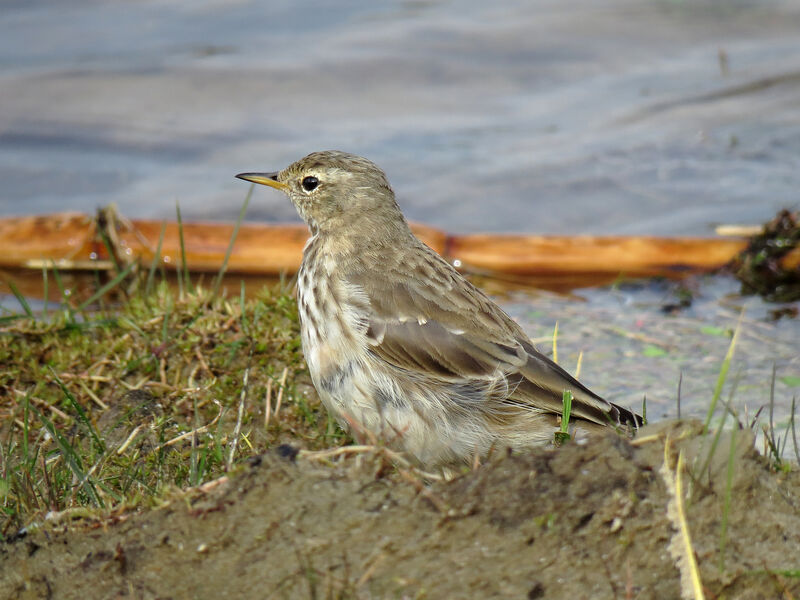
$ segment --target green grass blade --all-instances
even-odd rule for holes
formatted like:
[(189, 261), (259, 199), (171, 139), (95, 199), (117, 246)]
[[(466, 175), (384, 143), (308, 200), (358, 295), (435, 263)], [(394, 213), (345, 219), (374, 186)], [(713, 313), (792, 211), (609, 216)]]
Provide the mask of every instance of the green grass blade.
[(56, 267), (54, 263), (52, 267), (54, 279), (61, 295), (61, 306), (66, 311), (69, 322), (74, 322), (74, 311), (69, 302), (69, 298), (72, 291), (68, 291), (63, 284), (59, 270)]
[(75, 410), (78, 416), (78, 421), (85, 426), (98, 448), (104, 452), (106, 448), (104, 442), (102, 441), (83, 408), (74, 396), (69, 390), (51, 366), (49, 368), (54, 378), (68, 402)]
[(49, 284), (48, 270), (46, 265), (43, 265), (42, 269), (43, 285), (43, 306), (42, 317), (45, 321), (48, 317)]
[(570, 390), (564, 390), (562, 397), (563, 410), (561, 426), (561, 432), (568, 433), (569, 422), (571, 415), (571, 408), (573, 396)]
[(131, 271), (135, 268), (136, 263), (131, 262), (126, 268), (121, 271), (111, 280), (99, 289), (89, 298), (83, 302), (77, 307), (76, 312), (82, 312), (89, 306), (115, 287), (129, 275)]
[(706, 471), (711, 463), (720, 439), (725, 424), (729, 414), (734, 415), (731, 405), (734, 395), (739, 383), (741, 374), (739, 373), (733, 382), (730, 393), (723, 412), (722, 417), (715, 431), (710, 448), (698, 472), (698, 476)]
[(792, 435), (795, 455), (798, 464), (800, 464), (800, 448), (798, 445), (796, 430), (795, 414), (796, 412), (796, 397), (793, 397), (792, 402), (791, 408), (790, 427)]
[(171, 313), (173, 307), (170, 301), (167, 305), (164, 312), (162, 322), (161, 341), (165, 348), (168, 346), (170, 338), (169, 333), (169, 321)]
[(49, 419), (32, 406), (30, 408), (42, 423), (56, 443), (66, 464), (77, 480), (81, 482), (84, 489), (94, 504), (99, 507), (103, 507), (104, 504), (98, 495), (93, 483), (84, 470), (82, 462), (79, 454)]
[(29, 448), (28, 446), (30, 410), (30, 403), (29, 399), (30, 393), (26, 393), (24, 398), (23, 415), (23, 427), (22, 450), (23, 459), (27, 462), (29, 457)]
[(573, 398), (573, 396), (570, 390), (564, 390), (562, 396), (562, 412), (560, 428), (559, 432), (555, 432), (555, 441), (558, 446), (570, 439), (569, 428), (569, 423), (571, 416), (571, 409)]
[(724, 571), (726, 543), (727, 544), (728, 525), (732, 495), (732, 490), (736, 451), (737, 431), (735, 427), (731, 430), (730, 443), (730, 447), (727, 465), (726, 484), (720, 528), (720, 538), (719, 547), (720, 563), (719, 568), (721, 572)]
[(13, 315), (7, 315), (0, 318), (0, 325), (5, 325), (26, 317), (25, 315), (19, 314)]
[(243, 280), (240, 283), (240, 298), (241, 320), (242, 332), (247, 336), (249, 336), (249, 326), (247, 318), (246, 306), (245, 289), (245, 284)]
[(215, 298), (218, 293), (221, 286), (224, 275), (227, 269), (228, 262), (234, 246), (241, 224), (242, 223), (255, 186), (251, 185), (248, 191), (243, 204), (241, 208), (230, 239), (223, 261), (212, 288), (211, 299)]
[(35, 318), (34, 314), (25, 298), (21, 293), (16, 286), (12, 281), (8, 280), (7, 282), (13, 294), (21, 306), (26, 315), (30, 318)]
[(769, 436), (773, 441), (775, 440), (774, 425), (774, 416), (775, 394), (775, 386), (777, 367), (773, 362), (770, 386), (769, 405), (769, 419), (768, 423), (769, 429)]
[(149, 270), (145, 287), (145, 296), (149, 296), (151, 292), (156, 269), (160, 262), (162, 247), (166, 229), (166, 221), (162, 222), (159, 238), (157, 245)]
[(119, 273), (121, 269), (117, 256), (112, 243), (108, 235), (107, 230), (109, 223), (109, 217), (112, 217), (111, 213), (116, 211), (108, 211), (102, 208), (98, 210), (96, 218), (96, 230), (99, 235), (109, 257), (112, 262), (113, 262), (115, 271)]
[(176, 200), (176, 212), (179, 234), (179, 238), (181, 254), (181, 262), (178, 277), (179, 285), (181, 282), (181, 278), (183, 278), (183, 288), (188, 292), (190, 291), (190, 278), (187, 263), (183, 226), (181, 213), (179, 204)]
[(720, 370), (713, 394), (711, 403), (704, 422), (703, 432), (708, 433), (709, 425), (716, 408), (718, 402), (732, 361), (740, 332), (744, 311), (742, 311), (727, 352), (722, 364)]

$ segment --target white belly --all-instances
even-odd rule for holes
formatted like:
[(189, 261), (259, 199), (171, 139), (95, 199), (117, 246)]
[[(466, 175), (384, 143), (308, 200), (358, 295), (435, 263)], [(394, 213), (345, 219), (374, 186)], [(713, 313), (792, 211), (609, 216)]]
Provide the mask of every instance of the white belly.
[(312, 380), (324, 405), (344, 429), (361, 438), (363, 433), (408, 453), (424, 464), (440, 464), (458, 462), (459, 457), (485, 454), (496, 440), (480, 421), (465, 418), (457, 422), (442, 403), (437, 391), (421, 382), (401, 386), (393, 369), (368, 351), (369, 345), (366, 334), (369, 303), (362, 291), (347, 283), (332, 277), (315, 277), (313, 283), (304, 264), (298, 276), (298, 303), (300, 315), (303, 350)]

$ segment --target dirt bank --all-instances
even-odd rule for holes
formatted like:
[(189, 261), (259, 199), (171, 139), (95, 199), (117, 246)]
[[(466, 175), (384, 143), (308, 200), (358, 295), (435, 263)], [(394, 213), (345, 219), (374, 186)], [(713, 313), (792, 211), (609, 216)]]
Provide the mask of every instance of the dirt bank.
[[(679, 598), (683, 587), (677, 558), (681, 541), (667, 507), (675, 501), (664, 481), (665, 434), (672, 439), (668, 455), (673, 474), (679, 448), (684, 452), (683, 493), (693, 549), (707, 598), (795, 598), (800, 592), (800, 478), (796, 472), (775, 473), (752, 448), (749, 432), (736, 432), (732, 456), (729, 436), (723, 438), (704, 469), (712, 439), (696, 435), (697, 427), (672, 423), (646, 428), (634, 444), (611, 435), (586, 448), (571, 444), (556, 450), (502, 457), (453, 480), (424, 483), (418, 474), (396, 471), (373, 452), (334, 463), (272, 453), (258, 458), (236, 475), (212, 485), (173, 494), (161, 508), (142, 513), (110, 515), (103, 519), (55, 520), (0, 548), (0, 597), (9, 598), (362, 598)], [(729, 456), (734, 457), (730, 493), (726, 493)], [(730, 503), (724, 527), (726, 498)]]

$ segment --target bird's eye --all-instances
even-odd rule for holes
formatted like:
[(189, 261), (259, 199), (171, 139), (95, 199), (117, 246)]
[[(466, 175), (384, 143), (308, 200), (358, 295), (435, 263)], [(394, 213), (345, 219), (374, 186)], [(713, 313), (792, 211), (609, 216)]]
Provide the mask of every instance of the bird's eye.
[(305, 191), (310, 192), (317, 188), (319, 181), (317, 177), (311, 176), (307, 176), (302, 180), (301, 185)]

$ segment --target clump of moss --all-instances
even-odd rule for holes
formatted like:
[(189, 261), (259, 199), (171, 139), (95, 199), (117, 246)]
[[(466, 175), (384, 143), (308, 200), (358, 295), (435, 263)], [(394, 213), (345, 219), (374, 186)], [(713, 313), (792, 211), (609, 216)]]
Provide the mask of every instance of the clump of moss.
[(50, 511), (80, 510), (153, 503), (168, 487), (198, 485), (215, 478), (244, 458), (291, 440), (313, 450), (349, 441), (322, 409), (308, 377), (301, 352), (296, 304), (285, 285), (266, 288), (255, 298), (218, 296), (202, 289), (176, 291), (164, 281), (148, 292), (143, 285), (122, 303), (80, 311), (65, 298), (58, 310), (36, 315), (25, 306), (26, 312), (0, 318), (0, 487), (0, 533), (4, 537)]
[(747, 247), (732, 263), (732, 268), (735, 275), (742, 283), (742, 294), (758, 294), (770, 301), (789, 302), (800, 299), (800, 262), (797, 255), (800, 251), (800, 225), (797, 214), (783, 209), (774, 219), (766, 223), (761, 233), (751, 238)]

